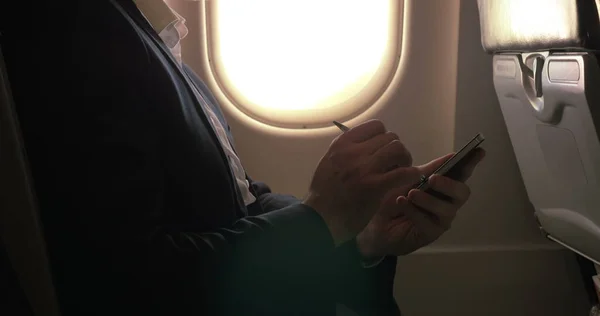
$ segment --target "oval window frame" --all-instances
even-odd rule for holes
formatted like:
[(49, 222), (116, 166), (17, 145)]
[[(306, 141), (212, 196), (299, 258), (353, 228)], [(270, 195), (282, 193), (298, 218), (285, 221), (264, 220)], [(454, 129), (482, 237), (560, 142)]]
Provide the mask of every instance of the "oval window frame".
[(371, 81), (361, 89), (362, 91), (342, 102), (325, 108), (292, 110), (288, 109), (282, 109), (264, 108), (256, 106), (241, 93), (236, 91), (235, 84), (228, 79), (223, 65), (217, 57), (219, 53), (219, 45), (215, 44), (218, 31), (218, 24), (214, 21), (218, 15), (217, 10), (216, 0), (206, 0), (204, 7), (204, 20), (206, 53), (208, 58), (209, 72), (217, 86), (227, 101), (224, 105), (230, 105), (251, 119), (269, 126), (287, 129), (314, 129), (326, 127), (330, 127), (333, 120), (348, 121), (362, 114), (378, 101), (390, 87), (401, 63), (403, 33), (405, 26), (404, 9), (405, 0), (390, 0), (390, 25), (388, 45), (380, 64)]

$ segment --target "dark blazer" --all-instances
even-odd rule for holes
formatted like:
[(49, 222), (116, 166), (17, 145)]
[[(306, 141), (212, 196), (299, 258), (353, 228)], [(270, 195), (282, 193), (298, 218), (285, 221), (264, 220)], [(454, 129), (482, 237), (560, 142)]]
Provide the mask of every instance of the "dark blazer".
[[(131, 1), (85, 1), (74, 4), (36, 4), (21, 12), (6, 9), (1, 32), (13, 92), (24, 136), (50, 255), (55, 284), (64, 315), (334, 315), (336, 301), (364, 315), (399, 315), (392, 294), (396, 259), (391, 257), (375, 268), (362, 269), (354, 240), (335, 248), (327, 227), (316, 212), (292, 197), (274, 194), (265, 184), (250, 180), (257, 202), (245, 208), (226, 158), (200, 104), (203, 97), (228, 126), (211, 93), (188, 67), (179, 68), (165, 46)], [(196, 95), (191, 85), (196, 85), (202, 94)]]

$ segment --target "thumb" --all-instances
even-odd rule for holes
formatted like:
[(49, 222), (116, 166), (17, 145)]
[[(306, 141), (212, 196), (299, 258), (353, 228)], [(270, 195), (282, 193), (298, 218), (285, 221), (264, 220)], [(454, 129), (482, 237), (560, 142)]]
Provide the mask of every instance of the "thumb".
[(417, 167), (420, 171), (422, 175), (430, 175), (444, 163), (454, 155), (454, 153), (450, 153), (435, 159), (427, 163)]

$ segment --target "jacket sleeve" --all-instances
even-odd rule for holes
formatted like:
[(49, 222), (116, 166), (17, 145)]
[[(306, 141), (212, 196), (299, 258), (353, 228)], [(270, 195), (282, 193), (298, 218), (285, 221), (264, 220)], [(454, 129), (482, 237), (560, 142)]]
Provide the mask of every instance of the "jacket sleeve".
[[(332, 274), (337, 302), (345, 305), (362, 316), (373, 315), (401, 315), (393, 295), (393, 289), (397, 258), (392, 256), (387, 257), (375, 267), (365, 268), (361, 265), (361, 258), (356, 245), (356, 240), (354, 239), (336, 248), (334, 252), (335, 268)], [(273, 193), (267, 185), (261, 182), (254, 181), (249, 178), (250, 184), (257, 196), (257, 202), (261, 204), (261, 212), (267, 214), (301, 202), (293, 196)]]

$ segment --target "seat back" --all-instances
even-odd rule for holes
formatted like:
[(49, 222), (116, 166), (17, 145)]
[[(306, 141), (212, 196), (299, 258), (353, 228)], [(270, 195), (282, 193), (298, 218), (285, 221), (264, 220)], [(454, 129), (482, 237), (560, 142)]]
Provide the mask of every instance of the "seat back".
[(46, 253), (46, 248), (41, 225), (38, 215), (18, 123), (11, 95), (10, 88), (0, 42), (0, 238), (21, 286), (27, 297), (34, 315), (58, 316), (59, 312)]
[(493, 54), (493, 73), (496, 92), (528, 195), (545, 236), (600, 264), (600, 140), (598, 128), (600, 124), (600, 68), (595, 52), (600, 46), (600, 26), (597, 0), (478, 0), (483, 46), (487, 52)]

